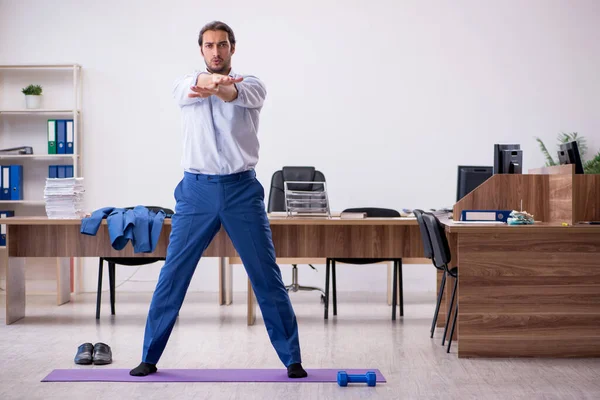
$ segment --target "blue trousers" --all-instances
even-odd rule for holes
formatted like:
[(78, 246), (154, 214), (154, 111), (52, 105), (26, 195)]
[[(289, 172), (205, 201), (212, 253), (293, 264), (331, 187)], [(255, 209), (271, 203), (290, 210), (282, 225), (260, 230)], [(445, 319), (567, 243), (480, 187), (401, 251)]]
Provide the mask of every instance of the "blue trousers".
[(151, 303), (145, 329), (142, 362), (157, 364), (167, 343), (196, 267), (203, 253), (223, 225), (241, 259), (254, 289), (270, 340), (284, 366), (301, 362), (301, 358), (296, 317), (281, 277), (281, 273), (276, 261), (270, 226), (264, 206), (264, 189), (255, 176), (255, 171), (250, 171), (228, 175), (210, 175), (186, 173), (174, 191), (176, 203), (175, 213), (172, 218), (172, 226), (165, 264), (162, 268)]

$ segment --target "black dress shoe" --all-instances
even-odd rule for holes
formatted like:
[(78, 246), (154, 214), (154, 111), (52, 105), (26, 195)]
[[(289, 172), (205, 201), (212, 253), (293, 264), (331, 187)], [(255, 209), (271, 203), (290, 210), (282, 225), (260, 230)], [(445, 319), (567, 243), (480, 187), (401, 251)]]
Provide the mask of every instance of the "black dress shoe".
[(94, 347), (91, 343), (84, 343), (79, 346), (74, 360), (76, 364), (87, 365), (92, 364), (92, 360)]
[(112, 363), (112, 352), (110, 347), (106, 344), (98, 342), (93, 347), (93, 363), (96, 365), (104, 365)]

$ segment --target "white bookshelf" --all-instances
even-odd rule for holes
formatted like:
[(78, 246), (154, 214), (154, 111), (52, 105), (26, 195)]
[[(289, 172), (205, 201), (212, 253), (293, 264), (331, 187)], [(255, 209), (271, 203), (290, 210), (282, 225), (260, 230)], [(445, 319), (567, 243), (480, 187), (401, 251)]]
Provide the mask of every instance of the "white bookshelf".
[(10, 65), (0, 65), (0, 70), (62, 70), (60, 69), (67, 70), (72, 70), (76, 68), (82, 68), (78, 64), (74, 63), (69, 64), (32, 64)]
[[(0, 149), (29, 146), (33, 147), (33, 154), (22, 155), (14, 154), (0, 154), (0, 165), (19, 164), (23, 166), (23, 200), (0, 200), (0, 210), (13, 210), (16, 216), (46, 216), (44, 190), (49, 165), (73, 165), (73, 177), (82, 177), (82, 161), (81, 157), (82, 141), (82, 109), (81, 105), (82, 93), (82, 67), (74, 62), (65, 64), (28, 64), (0, 65)], [(48, 154), (48, 119), (73, 119), (73, 154)], [(61, 259), (26, 259), (26, 268), (33, 270), (31, 276), (40, 277), (40, 287), (33, 286), (27, 293), (36, 294), (48, 293), (48, 288), (42, 284), (54, 274), (48, 267), (56, 263), (56, 280), (61, 272)], [(21, 89), (30, 84), (40, 84), (43, 89), (42, 109), (27, 109)], [(7, 248), (0, 246), (1, 264), (7, 265)], [(75, 268), (75, 282), (77, 282), (77, 268)]]
[(77, 113), (78, 115), (79, 110), (52, 109), (34, 109), (26, 110), (28, 109), (22, 110), (4, 110), (0, 109), (0, 114), (13, 115), (34, 115), (39, 114), (62, 115), (69, 115)]
[[(75, 63), (71, 64), (30, 64), (0, 65), (0, 148), (6, 148), (22, 146), (33, 146), (33, 155), (0, 154), (0, 164), (17, 163), (23, 165), (23, 201), (0, 201), (0, 205), (10, 203), (21, 206), (43, 206), (43, 190), (49, 164), (67, 165), (72, 164), (74, 177), (82, 177), (81, 146), (81, 65)], [(56, 118), (73, 119), (73, 135), (74, 145), (73, 154), (48, 154), (47, 143), (47, 126), (45, 121)], [(29, 84), (40, 84), (43, 88), (42, 94), (44, 102), (41, 109), (25, 109), (24, 97), (20, 89)], [(31, 215), (45, 215), (45, 209), (38, 210), (19, 210)], [(21, 126), (25, 132), (18, 132)]]
[(5, 159), (16, 160), (20, 159), (29, 160), (46, 160), (75, 159), (79, 157), (79, 155), (67, 154), (44, 154), (22, 155), (0, 154), (0, 160)]
[(0, 204), (13, 204), (34, 205), (41, 206), (45, 205), (45, 204), (44, 200), (0, 200)]

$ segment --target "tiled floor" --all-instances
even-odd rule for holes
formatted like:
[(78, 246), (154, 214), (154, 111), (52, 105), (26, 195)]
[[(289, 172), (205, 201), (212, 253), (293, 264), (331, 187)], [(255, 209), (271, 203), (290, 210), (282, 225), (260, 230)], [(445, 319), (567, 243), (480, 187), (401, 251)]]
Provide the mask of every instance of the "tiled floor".
[[(373, 388), (360, 385), (342, 388), (333, 383), (40, 383), (42, 379), (55, 368), (130, 368), (139, 364), (146, 314), (151, 294), (118, 293), (116, 317), (110, 317), (108, 302), (104, 301), (102, 319), (97, 323), (95, 319), (95, 294), (75, 296), (72, 302), (60, 307), (53, 306), (53, 297), (31, 296), (27, 298), (27, 318), (7, 327), (0, 318), (0, 399), (213, 399), (331, 399), (335, 398), (444, 399), (600, 399), (600, 359), (574, 359), (560, 360), (536, 359), (458, 360), (455, 350), (450, 355), (440, 346), (441, 330), (432, 341), (428, 334), (434, 305), (432, 296), (418, 300), (407, 294), (404, 318), (393, 322), (384, 294), (340, 293), (338, 316), (325, 322), (317, 293), (291, 293), (298, 320), (305, 368), (379, 368), (388, 381)], [(159, 368), (283, 368), (270, 344), (261, 317), (253, 327), (246, 326), (245, 293), (236, 293), (232, 306), (218, 306), (216, 294), (189, 293), (187, 297)], [(104, 341), (113, 348), (114, 363), (108, 366), (76, 366), (73, 361), (77, 345), (86, 342)], [(0, 307), (4, 307), (5, 298), (0, 295)]]

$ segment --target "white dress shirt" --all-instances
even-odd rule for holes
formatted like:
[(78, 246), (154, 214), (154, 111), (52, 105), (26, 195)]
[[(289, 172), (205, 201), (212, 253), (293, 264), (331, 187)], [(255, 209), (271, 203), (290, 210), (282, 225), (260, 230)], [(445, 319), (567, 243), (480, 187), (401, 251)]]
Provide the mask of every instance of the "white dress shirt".
[(253, 169), (258, 162), (259, 152), (258, 130), (260, 113), (266, 96), (266, 87), (257, 77), (250, 75), (239, 75), (232, 71), (228, 74), (233, 77), (243, 76), (243, 82), (235, 83), (238, 93), (237, 98), (231, 102), (226, 102), (214, 95), (204, 98), (191, 98), (187, 96), (191, 91), (190, 87), (196, 84), (198, 75), (206, 71), (197, 71), (177, 79), (174, 84), (173, 95), (181, 110), (182, 121), (183, 145), (182, 167), (186, 172), (216, 175), (225, 175)]

